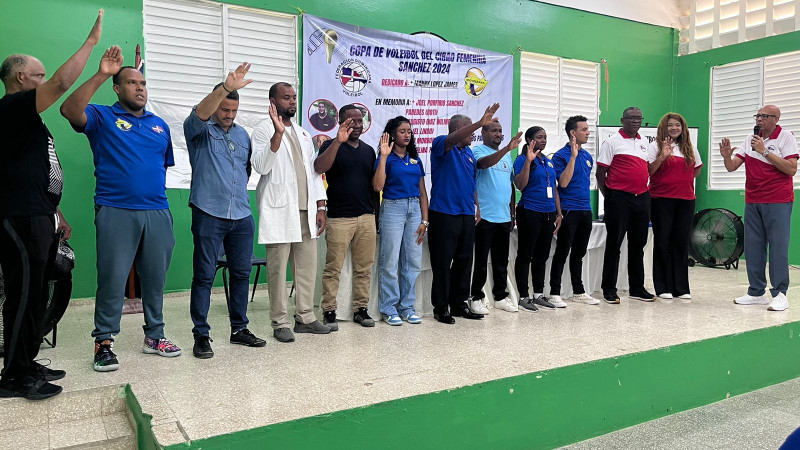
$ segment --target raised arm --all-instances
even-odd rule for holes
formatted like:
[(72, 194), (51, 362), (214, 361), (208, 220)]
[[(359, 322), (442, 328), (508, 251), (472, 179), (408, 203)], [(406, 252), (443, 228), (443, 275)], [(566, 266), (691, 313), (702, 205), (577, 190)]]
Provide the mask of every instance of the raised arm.
[(252, 79), (245, 80), (245, 77), (251, 66), (248, 62), (244, 62), (228, 75), (224, 83), (204, 98), (197, 106), (196, 112), (199, 119), (203, 121), (208, 121), (228, 94), (232, 91), (242, 89), (253, 81)]
[(523, 132), (521, 131), (515, 135), (507, 145), (498, 151), (493, 153), (490, 155), (480, 158), (477, 162), (477, 167), (480, 169), (487, 169), (495, 165), (512, 149), (517, 147), (521, 141)]
[(314, 162), (314, 168), (315, 172), (322, 174), (328, 171), (332, 166), (335, 160), (335, 158), (341, 145), (347, 141), (352, 130), (352, 119), (346, 119), (339, 127), (336, 137), (325, 151), (318, 155)]
[(495, 103), (489, 107), (488, 106), (480, 121), (476, 122), (458, 129), (447, 135), (445, 142), (444, 152), (447, 152), (460, 143), (465, 141), (469, 137), (476, 131), (482, 127), (490, 124), (492, 121), (499, 120), (493, 116), (499, 108), (499, 103)]
[(570, 158), (564, 170), (561, 175), (558, 179), (558, 183), (561, 188), (566, 188), (569, 184), (573, 175), (577, 156), (579, 155), (580, 146), (577, 145), (575, 136), (572, 130), (570, 139), (571, 153)]
[(732, 172), (736, 170), (743, 164), (744, 160), (740, 158), (734, 158), (732, 157), (735, 151), (738, 147), (731, 148), (730, 140), (727, 138), (723, 138), (719, 145), (720, 151), (725, 167), (728, 172)]
[(93, 95), (106, 80), (118, 72), (122, 68), (123, 58), (121, 50), (118, 46), (113, 46), (106, 50), (101, 60), (97, 73), (90, 78), (71, 94), (64, 102), (61, 107), (60, 112), (75, 128), (82, 129), (86, 126), (87, 120), (85, 110)]
[(390, 148), (389, 141), (389, 137), (388, 133), (383, 133), (380, 140), (380, 147), (379, 145), (380, 152), (378, 162), (378, 166), (373, 176), (373, 187), (376, 192), (382, 191), (384, 187), (386, 179), (386, 164), (389, 156), (394, 146), (393, 142)]
[(790, 176), (794, 176), (797, 171), (797, 158), (793, 158), (785, 159), (778, 154), (772, 153), (764, 155), (766, 148), (763, 139), (758, 136), (753, 136), (751, 143), (755, 151), (763, 155), (767, 161), (768, 161), (781, 172)]
[(99, 42), (102, 32), (102, 20), (104, 11), (101, 9), (89, 34), (82, 46), (60, 67), (56, 71), (51, 78), (36, 88), (36, 107), (38, 113), (42, 113), (55, 103), (61, 96), (69, 90), (83, 71), (93, 48)]
[[(517, 188), (521, 191), (527, 186), (531, 169), (531, 165), (533, 160), (540, 154), (540, 150), (533, 150), (533, 143), (527, 145), (524, 164), (522, 168), (519, 173), (515, 176), (514, 181)], [(534, 171), (536, 166), (534, 165)]]
[(648, 171), (651, 176), (659, 169), (662, 164), (671, 154), (672, 139), (668, 136), (661, 144), (655, 160), (648, 164)]

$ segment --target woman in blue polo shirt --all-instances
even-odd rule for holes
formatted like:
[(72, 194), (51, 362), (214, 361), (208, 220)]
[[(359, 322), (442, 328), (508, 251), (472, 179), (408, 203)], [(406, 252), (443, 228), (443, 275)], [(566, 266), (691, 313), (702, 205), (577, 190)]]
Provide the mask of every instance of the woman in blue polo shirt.
[[(514, 163), (515, 185), (523, 193), (517, 206), (518, 250), (515, 266), (515, 275), (520, 301), (519, 306), (525, 310), (533, 312), (538, 311), (537, 305), (552, 309), (556, 307), (543, 295), (544, 289), (545, 265), (549, 256), (553, 235), (557, 232), (562, 218), (557, 189), (557, 178), (553, 163), (542, 152), (546, 146), (547, 138), (545, 130), (537, 125), (528, 129), (525, 134), (526, 143)], [(531, 271), (534, 295), (530, 297), (528, 282), (529, 267)]]
[(422, 250), (422, 241), (428, 226), (428, 199), (424, 179), (425, 171), (417, 153), (410, 123), (406, 117), (398, 116), (387, 123), (380, 141), (380, 155), (376, 161), (373, 185), (376, 191), (383, 191), (383, 199), (380, 212), (379, 225), (380, 240), (378, 265), (379, 307), (383, 320), (393, 326), (402, 325), (403, 319), (415, 325), (422, 321), (415, 311), (415, 284), (421, 270)]

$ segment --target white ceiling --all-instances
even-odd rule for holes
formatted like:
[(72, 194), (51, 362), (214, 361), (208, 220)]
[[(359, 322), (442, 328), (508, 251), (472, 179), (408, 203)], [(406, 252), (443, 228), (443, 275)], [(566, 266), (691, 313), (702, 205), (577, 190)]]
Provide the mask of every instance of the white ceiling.
[(542, 2), (615, 17), (667, 27), (680, 28), (679, 19), (680, 15), (689, 15), (691, 0), (538, 0)]

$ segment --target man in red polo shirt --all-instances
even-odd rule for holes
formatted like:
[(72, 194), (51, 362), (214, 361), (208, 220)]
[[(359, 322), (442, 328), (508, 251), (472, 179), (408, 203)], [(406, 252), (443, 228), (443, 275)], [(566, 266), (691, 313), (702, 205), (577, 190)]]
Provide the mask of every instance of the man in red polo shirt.
[(632, 106), (625, 109), (621, 118), (622, 128), (602, 144), (597, 161), (597, 184), (605, 199), (605, 220), (607, 236), (601, 285), (605, 302), (618, 305), (620, 301), (616, 287), (620, 250), (621, 244), (627, 232), (628, 238), (628, 258), (629, 298), (651, 302), (656, 298), (644, 288), (644, 247), (647, 242), (650, 213), (650, 196), (648, 190), (648, 181), (649, 177), (647, 155), (648, 141), (638, 134), (643, 118), (641, 109)]
[[(749, 286), (747, 294), (735, 299), (733, 303), (745, 305), (768, 305), (769, 311), (784, 311), (790, 306), (786, 295), (789, 282), (788, 253), (789, 249), (791, 212), (794, 200), (793, 177), (797, 171), (798, 150), (795, 135), (777, 125), (781, 112), (775, 105), (764, 105), (754, 117), (760, 132), (748, 136), (742, 146), (731, 148), (730, 140), (725, 137), (719, 145), (726, 169), (730, 172), (737, 170), (744, 163), (746, 167), (745, 198), (745, 241), (744, 248)], [(772, 301), (765, 293), (767, 283), (765, 269), (768, 253)]]

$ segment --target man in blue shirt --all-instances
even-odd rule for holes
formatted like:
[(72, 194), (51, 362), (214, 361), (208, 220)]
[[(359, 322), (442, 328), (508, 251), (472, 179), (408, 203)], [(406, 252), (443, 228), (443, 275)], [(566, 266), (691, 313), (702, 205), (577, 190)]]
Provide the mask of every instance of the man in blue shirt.
[(594, 162), (590, 153), (581, 147), (589, 140), (590, 130), (585, 116), (571, 116), (565, 123), (565, 130), (571, 141), (553, 155), (552, 159), (558, 179), (558, 190), (563, 217), (557, 237), (557, 243), (551, 266), (550, 293), (550, 302), (557, 307), (567, 307), (561, 296), (561, 282), (563, 270), (569, 253), (569, 266), (573, 293), (570, 299), (575, 302), (596, 305), (600, 302), (586, 293), (582, 281), (582, 260), (586, 253), (592, 229), (592, 213), (590, 201), (590, 179)]
[[(86, 134), (93, 152), (96, 178), (95, 213), (98, 284), (95, 307), (95, 328), (91, 335), (95, 338), (94, 370), (104, 372), (118, 370), (119, 363), (112, 349), (114, 335), (119, 334), (125, 284), (134, 262), (141, 280), (143, 310), (145, 319), (143, 352), (168, 357), (180, 356), (181, 349), (164, 337), (163, 307), (163, 288), (175, 241), (165, 187), (166, 167), (174, 165), (170, 131), (165, 121), (145, 109), (147, 98), (146, 82), (142, 74), (131, 66), (122, 66), (123, 59), (120, 47), (114, 46), (103, 55), (98, 71), (67, 98), (61, 108), (62, 115), (67, 118), (75, 130)], [(113, 75), (113, 91), (118, 95), (118, 102), (111, 106), (89, 104), (90, 99), (103, 83)]]
[(469, 117), (455, 114), (449, 121), (449, 135), (436, 137), (432, 144), (430, 157), (432, 185), (429, 212), (429, 248), (433, 275), (431, 295), (435, 319), (442, 323), (455, 324), (454, 316), (480, 320), (484, 316), (470, 311), (467, 304), (469, 293), (476, 219), (480, 221), (480, 213), (476, 208), (475, 160), (470, 145), (476, 130), (492, 122), (499, 105), (495, 104), (487, 108), (480, 122), (473, 123)]
[(477, 169), (476, 183), (478, 202), (481, 207), (481, 220), (475, 225), (475, 261), (471, 290), (472, 298), (468, 305), (472, 312), (485, 315), (489, 313), (488, 306), (483, 289), (487, 276), (487, 262), (490, 250), (493, 276), (492, 294), (495, 302), (494, 307), (510, 312), (516, 312), (518, 307), (508, 300), (507, 283), (507, 273), (510, 232), (513, 227), (514, 216), (515, 192), (513, 185), (513, 162), (508, 152), (518, 146), (521, 140), (522, 132), (518, 133), (504, 148), (498, 149), (503, 139), (502, 125), (497, 120), (481, 128), (483, 144), (473, 147), (473, 154), (477, 162)]
[(184, 122), (183, 126), (192, 169), (192, 178), (189, 204), (192, 209), (192, 230), (194, 246), (190, 312), (194, 324), (193, 333), (195, 340), (193, 356), (203, 359), (214, 357), (209, 335), (210, 327), (207, 321), (211, 290), (216, 270), (216, 263), (221, 247), (224, 251), (230, 275), (228, 308), (231, 327), (230, 343), (262, 348), (267, 343), (256, 336), (248, 329), (247, 307), (253, 243), (254, 223), (249, 204), (247, 185), (251, 170), (250, 163), (251, 147), (248, 132), (234, 123), (239, 103), (239, 90), (253, 81), (243, 79), (251, 66), (244, 62), (197, 105)]

